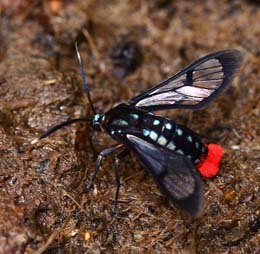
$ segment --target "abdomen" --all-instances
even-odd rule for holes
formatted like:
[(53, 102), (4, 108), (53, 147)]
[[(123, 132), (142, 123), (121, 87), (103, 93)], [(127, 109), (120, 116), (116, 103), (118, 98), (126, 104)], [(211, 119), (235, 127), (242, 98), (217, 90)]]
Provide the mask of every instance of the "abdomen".
[(192, 131), (185, 127), (177, 124), (173, 121), (165, 118), (153, 115), (148, 115), (143, 118), (142, 131), (144, 136), (161, 146), (167, 149), (188, 157), (193, 163), (198, 164), (201, 158), (207, 156), (207, 148), (201, 140), (199, 136)]

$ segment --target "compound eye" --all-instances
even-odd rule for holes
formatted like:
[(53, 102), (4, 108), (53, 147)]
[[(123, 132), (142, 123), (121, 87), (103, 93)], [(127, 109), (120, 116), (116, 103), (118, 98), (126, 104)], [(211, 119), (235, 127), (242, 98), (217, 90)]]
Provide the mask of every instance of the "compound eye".
[(96, 122), (93, 124), (93, 128), (98, 131), (101, 131), (101, 124), (99, 122)]

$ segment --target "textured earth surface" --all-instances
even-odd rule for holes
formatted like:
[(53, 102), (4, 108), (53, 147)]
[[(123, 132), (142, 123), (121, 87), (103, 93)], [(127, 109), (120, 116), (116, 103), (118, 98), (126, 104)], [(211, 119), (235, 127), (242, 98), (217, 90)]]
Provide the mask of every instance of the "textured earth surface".
[[(177, 254), (260, 253), (260, 44), (260, 1), (173, 1), (161, 0), (139, 1), (57, 1), (3, 0), (0, 4), (0, 220), (0, 254), (37, 253), (172, 253)], [(235, 48), (243, 52), (244, 60), (240, 73), (229, 89), (206, 109), (198, 111), (170, 110), (159, 113), (187, 126), (200, 133), (210, 141), (220, 143), (226, 152), (218, 176), (211, 180), (204, 180), (204, 213), (200, 218), (192, 219), (170, 204), (159, 191), (151, 176), (132, 154), (121, 161), (121, 180), (120, 201), (116, 215), (112, 216), (111, 211), (115, 189), (115, 182), (112, 156), (106, 159), (91, 191), (84, 194), (84, 189), (94, 169), (96, 157), (101, 150), (115, 144), (107, 135), (96, 133), (86, 124), (74, 124), (35, 144), (30, 143), (49, 128), (71, 118), (88, 116), (92, 114), (82, 87), (74, 46), (74, 41), (78, 41), (91, 89), (91, 94), (97, 112), (103, 113), (117, 103), (124, 101), (170, 76), (200, 56), (222, 49)], [(140, 62), (128, 72), (114, 66), (110, 58), (112, 49), (120, 42), (125, 40), (137, 43), (141, 51)]]

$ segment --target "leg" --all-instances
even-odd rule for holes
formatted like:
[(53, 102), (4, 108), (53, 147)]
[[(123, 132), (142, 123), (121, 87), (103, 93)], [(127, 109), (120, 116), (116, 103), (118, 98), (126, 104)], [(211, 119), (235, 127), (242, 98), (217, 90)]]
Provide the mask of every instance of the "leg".
[(112, 153), (123, 146), (123, 144), (119, 144), (113, 147), (109, 148), (108, 148), (102, 151), (99, 155), (96, 162), (96, 165), (94, 173), (90, 181), (86, 187), (85, 192), (88, 192), (91, 188), (94, 182), (101, 165), (103, 158), (103, 157), (108, 155)]
[(125, 146), (124, 148), (117, 156), (118, 159), (120, 160), (129, 154), (130, 152)]
[(113, 207), (112, 210), (112, 214), (115, 214), (117, 205), (118, 203), (119, 192), (121, 184), (120, 182), (119, 165), (119, 159), (121, 159), (127, 155), (128, 155), (129, 151), (127, 148), (124, 148), (115, 158), (115, 170), (116, 186), (116, 190)]
[(115, 195), (114, 202), (112, 210), (112, 214), (115, 214), (116, 209), (118, 202), (119, 192), (121, 184), (120, 182), (119, 167), (119, 160), (116, 156), (115, 161), (115, 170), (116, 186), (116, 191)]

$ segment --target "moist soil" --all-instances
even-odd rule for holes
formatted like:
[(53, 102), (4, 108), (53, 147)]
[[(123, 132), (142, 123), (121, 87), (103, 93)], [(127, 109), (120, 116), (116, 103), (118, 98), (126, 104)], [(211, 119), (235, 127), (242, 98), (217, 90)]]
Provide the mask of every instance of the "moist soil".
[[(260, 1), (173, 1), (161, 0), (139, 1), (55, 1), (5, 0), (0, 2), (0, 219), (0, 254), (35, 253), (53, 254), (62, 253), (140, 253), (213, 254), (224, 253), (233, 254), (241, 253), (260, 254), (260, 249), (260, 87)], [(116, 143), (106, 134), (94, 132), (87, 123), (73, 124), (36, 143), (30, 143), (54, 125), (75, 117), (92, 117), (92, 112), (83, 89), (74, 45), (77, 40), (81, 53), (95, 108), (98, 113), (103, 113), (118, 103), (123, 102), (174, 74), (189, 63), (203, 55), (216, 51), (231, 48), (239, 49), (244, 56), (243, 64), (231, 87), (205, 109), (197, 111), (183, 110), (169, 110), (158, 113), (187, 126), (202, 135), (207, 141), (220, 144), (225, 150), (219, 173), (213, 180), (203, 179), (204, 191), (204, 211), (201, 217), (193, 219), (172, 204), (161, 194), (149, 173), (133, 155), (129, 155), (120, 161), (120, 174), (121, 186), (118, 206), (115, 216), (111, 212), (116, 187), (114, 173), (114, 156), (108, 156), (104, 161), (93, 188), (86, 194), (84, 190), (95, 168), (95, 162), (100, 151)], [(122, 64), (117, 66), (111, 57), (117, 46), (123, 48), (125, 42), (128, 46)]]

